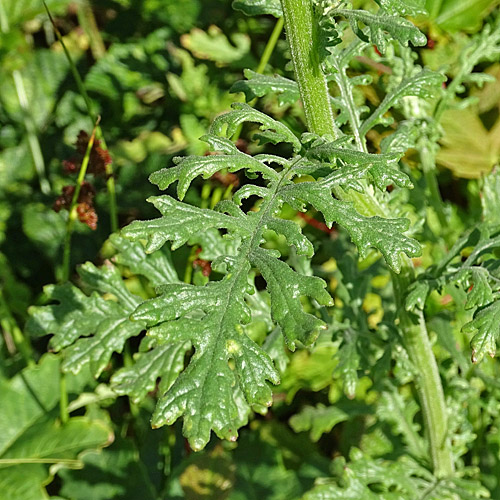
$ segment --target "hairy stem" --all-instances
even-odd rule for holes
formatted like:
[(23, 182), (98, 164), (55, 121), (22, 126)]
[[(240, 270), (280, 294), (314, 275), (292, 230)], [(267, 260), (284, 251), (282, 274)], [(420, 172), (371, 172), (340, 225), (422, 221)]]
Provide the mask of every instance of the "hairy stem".
[(312, 0), (281, 0), (284, 14), (286, 33), (290, 46), (295, 74), (305, 112), (307, 124), (310, 131), (319, 135), (335, 135), (335, 129), (333, 115), (330, 104), (327, 83), (320, 64), (319, 58), (317, 26)]
[[(432, 350), (423, 315), (411, 315), (405, 311), (402, 303), (403, 295), (409, 284), (415, 279), (413, 265), (410, 259), (405, 257), (400, 275), (392, 274), (393, 284), (399, 308), (399, 324), (405, 346), (418, 374), (417, 385), (426, 430), (429, 440), (429, 452), (435, 474), (438, 478), (453, 475), (454, 466), (447, 433), (447, 415), (442, 384), (439, 374), (436, 360)], [(326, 83), (317, 55), (316, 44), (316, 24), (311, 0), (281, 0), (284, 13), (287, 37), (291, 47), (293, 62), (309, 130), (317, 134), (334, 134), (334, 125)], [(365, 195), (350, 192), (348, 198), (356, 204), (364, 207), (368, 204)], [(386, 208), (371, 196), (369, 202), (377, 202), (371, 210), (385, 217), (390, 216)], [(342, 197), (346, 195), (340, 191), (336, 195)]]

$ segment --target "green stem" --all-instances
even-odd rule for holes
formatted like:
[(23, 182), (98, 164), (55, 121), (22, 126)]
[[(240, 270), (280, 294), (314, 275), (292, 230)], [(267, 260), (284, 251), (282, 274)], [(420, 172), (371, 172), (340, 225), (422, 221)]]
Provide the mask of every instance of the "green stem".
[(91, 50), (93, 57), (97, 60), (104, 56), (106, 51), (105, 46), (97, 25), (93, 10), (88, 0), (83, 0), (81, 4), (79, 5), (77, 14), (79, 23), (85, 32), (89, 40)]
[(66, 225), (66, 230), (64, 243), (63, 256), (62, 281), (68, 281), (70, 272), (70, 262), (71, 242), (71, 238), (75, 221), (77, 217), (77, 211), (76, 209), (81, 188), (84, 181), (90, 158), (91, 151), (95, 140), (96, 130), (98, 125), (99, 117), (96, 122), (88, 143), (84, 158), (83, 159), (69, 210), (69, 213)]
[[(402, 302), (403, 295), (415, 277), (413, 265), (410, 259), (404, 258), (401, 275), (392, 274), (393, 284), (399, 308), (399, 321), (405, 346), (409, 356), (416, 369), (417, 377), (416, 383), (429, 442), (429, 450), (435, 476), (444, 477), (452, 475), (454, 470), (453, 460), (447, 434), (447, 416), (441, 379), (428, 335), (423, 315), (411, 315), (405, 311)], [(309, 130), (320, 135), (328, 134), (333, 135), (335, 130), (325, 78), (322, 72), (317, 55), (316, 24), (311, 0), (281, 0), (284, 14), (288, 40), (290, 44), (293, 62)], [(387, 208), (380, 204), (374, 197), (370, 196), (375, 205), (371, 210), (388, 217)], [(350, 199), (356, 203), (366, 207), (367, 203), (364, 194), (349, 194)], [(340, 191), (335, 195), (344, 197), (345, 193)]]
[(268, 63), (283, 29), (284, 23), (283, 18), (279, 18), (276, 23), (269, 39), (262, 54), (259, 64), (256, 70), (256, 72), (260, 74), (263, 73)]
[(28, 367), (33, 367), (35, 364), (32, 348), (28, 338), (24, 336), (15, 319), (12, 314), (0, 288), (0, 325), (3, 331), (10, 333), (17, 349), (21, 354)]
[(311, 0), (281, 0), (285, 21), (286, 32), (291, 51), (295, 75), (299, 88), (308, 127), (310, 131), (319, 135), (335, 135), (335, 129), (333, 115), (331, 108), (326, 78), (322, 71), (319, 59), (317, 24)]
[(43, 194), (49, 194), (51, 189), (49, 182), (47, 179), (45, 169), (45, 164), (39, 140), (36, 131), (36, 127), (30, 112), (23, 79), (21, 73), (16, 69), (12, 74), (18, 99), (22, 113), (24, 125), (26, 130), (28, 143), (35, 168), (38, 178), (41, 190)]
[[(24, 126), (26, 130), (28, 142), (33, 161), (38, 177), (41, 190), (43, 194), (50, 194), (50, 184), (46, 177), (44, 160), (37, 134), (35, 124), (30, 112), (26, 93), (22, 76), (18, 70), (14, 70), (12, 74), (18, 100), (22, 113)], [(10, 30), (8, 19), (2, 1), (0, 0), (0, 32), (4, 34)]]
[(432, 151), (429, 146), (424, 144), (419, 148), (420, 152), (420, 157), (424, 176), (428, 190), (428, 198), (438, 218), (439, 223), (443, 232), (446, 234), (448, 226), (448, 224), (444, 210), (444, 203), (439, 190), (439, 187), (436, 175), (436, 165), (435, 161), (436, 155), (435, 147)]
[[(130, 346), (127, 342), (124, 347), (123, 356), (124, 367), (129, 368), (134, 364), (133, 359), (131, 352)], [(140, 410), (138, 404), (134, 403), (129, 396), (129, 405), (131, 414), (133, 419), (136, 420), (139, 416)]]
[(59, 382), (60, 396), (60, 402), (59, 406), (60, 412), (60, 419), (63, 424), (67, 423), (69, 419), (68, 402), (68, 397), (66, 379), (66, 374), (63, 372), (61, 366), (59, 370), (60, 378)]
[[(85, 87), (75, 64), (53, 19), (45, 0), (43, 1), (46, 11), (51, 22), (58, 41), (60, 42), (68, 62), (79, 92), (83, 98), (87, 108), (87, 112), (93, 124), (97, 121), (92, 102), (86, 91)], [(116, 188), (112, 164), (106, 164), (107, 186), (109, 197), (109, 204), (111, 231), (115, 233), (118, 229), (118, 217), (116, 197)], [(101, 129), (98, 125), (96, 133), (97, 139), (101, 141), (102, 147), (107, 150), (108, 148)]]

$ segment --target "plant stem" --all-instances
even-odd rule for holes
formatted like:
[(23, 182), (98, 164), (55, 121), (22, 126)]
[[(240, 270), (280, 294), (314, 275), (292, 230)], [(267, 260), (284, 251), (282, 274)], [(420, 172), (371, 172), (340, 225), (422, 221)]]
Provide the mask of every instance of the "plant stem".
[(67, 423), (69, 419), (68, 404), (68, 397), (66, 379), (66, 375), (60, 366), (59, 373), (60, 379), (59, 383), (60, 395), (60, 402), (59, 406), (60, 412), (60, 419), (63, 424)]
[(82, 184), (83, 184), (90, 158), (91, 151), (95, 140), (96, 130), (100, 117), (98, 117), (88, 143), (86, 151), (82, 163), (73, 195), (69, 211), (66, 227), (63, 254), (62, 282), (69, 280), (70, 266), (71, 239), (74, 223), (77, 217), (77, 213), (76, 208)]
[(447, 232), (448, 224), (444, 210), (444, 204), (441, 195), (436, 175), (436, 149), (429, 146), (424, 142), (419, 149), (422, 168), (427, 187), (429, 192), (428, 197), (430, 204), (436, 213), (440, 225), (442, 230), (446, 235)]
[(283, 18), (279, 18), (276, 23), (269, 39), (262, 54), (259, 64), (256, 70), (257, 73), (264, 73), (265, 68), (268, 63), (281, 34), (284, 24)]
[[(425, 429), (429, 439), (429, 452), (435, 476), (440, 477), (452, 476), (454, 469), (453, 460), (447, 434), (447, 416), (441, 379), (428, 335), (423, 315), (411, 315), (403, 308), (403, 297), (409, 285), (415, 278), (414, 268), (411, 260), (405, 257), (400, 275), (392, 274), (393, 284), (399, 311), (399, 323), (405, 347), (417, 373), (416, 383), (425, 424)], [(326, 83), (317, 55), (317, 29), (311, 0), (281, 0), (283, 9), (288, 40), (290, 44), (293, 62), (309, 130), (320, 135), (328, 134), (333, 135), (335, 130)], [(388, 217), (387, 209), (378, 202), (374, 197), (370, 196), (370, 203), (376, 203), (370, 210)], [(357, 205), (367, 206), (365, 195), (357, 193), (349, 193), (349, 198)], [(346, 196), (342, 190), (335, 194), (341, 197)]]
[(30, 112), (27, 96), (22, 75), (18, 70), (14, 70), (12, 74), (18, 99), (21, 109), (28, 142), (31, 154), (40, 185), (41, 192), (46, 195), (50, 193), (51, 190), (49, 182), (47, 179), (45, 169), (45, 164), (39, 140), (36, 131), (36, 127)]
[[(50, 193), (50, 185), (46, 176), (44, 160), (37, 134), (35, 124), (30, 112), (23, 79), (19, 70), (13, 70), (12, 75), (18, 100), (22, 113), (24, 125), (27, 135), (28, 143), (31, 153), (36, 172), (38, 176), (41, 192), (46, 195)], [(4, 34), (9, 31), (9, 23), (2, 1), (0, 0), (0, 32)]]
[[(61, 45), (65, 54), (78, 89), (85, 102), (88, 114), (93, 124), (97, 122), (96, 116), (94, 112), (93, 104), (86, 91), (85, 87), (75, 64), (53, 19), (45, 0), (43, 0), (45, 8), (57, 38)], [(112, 232), (118, 231), (118, 218), (116, 196), (116, 189), (112, 163), (106, 165), (107, 185), (109, 200), (110, 222)], [(101, 129), (98, 125), (96, 133), (97, 139), (101, 141), (102, 147), (107, 150), (108, 148)]]
[(322, 71), (319, 59), (317, 24), (311, 0), (281, 0), (284, 14), (286, 33), (290, 46), (295, 74), (304, 108), (307, 124), (310, 131), (319, 135), (335, 135), (335, 129), (333, 115), (330, 104), (328, 89), (326, 79)]
[(11, 333), (15, 346), (22, 356), (28, 367), (33, 367), (35, 364), (32, 348), (29, 339), (25, 337), (22, 331), (19, 327), (9, 308), (8, 304), (3, 295), (3, 292), (0, 288), (0, 326), (5, 333)]
[[(123, 357), (124, 367), (129, 368), (134, 364), (133, 359), (131, 352), (130, 346), (127, 342), (124, 347), (123, 353)], [(139, 416), (140, 410), (138, 405), (132, 401), (132, 400), (129, 396), (129, 404), (131, 416), (135, 421)]]
[(79, 6), (77, 14), (79, 23), (86, 33), (89, 40), (92, 56), (97, 60), (105, 55), (106, 49), (98, 28), (96, 20), (91, 6), (88, 0), (83, 0)]

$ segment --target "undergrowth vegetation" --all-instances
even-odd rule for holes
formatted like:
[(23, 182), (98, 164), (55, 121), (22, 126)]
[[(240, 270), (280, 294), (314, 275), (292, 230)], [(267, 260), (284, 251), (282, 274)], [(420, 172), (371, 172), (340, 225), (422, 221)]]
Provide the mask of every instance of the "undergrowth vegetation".
[(278, 499), (430, 500), (500, 498), (500, 368), (496, 355), (500, 326), (500, 17), (497, 0), (233, 0), (133, 1), (127, 0), (0, 0), (0, 145), (0, 496), (1, 500)]

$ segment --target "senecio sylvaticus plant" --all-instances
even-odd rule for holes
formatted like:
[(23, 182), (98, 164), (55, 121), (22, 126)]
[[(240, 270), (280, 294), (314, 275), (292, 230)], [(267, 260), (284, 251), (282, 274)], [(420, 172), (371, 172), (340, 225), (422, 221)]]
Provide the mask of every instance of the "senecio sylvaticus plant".
[[(500, 268), (497, 256), (500, 245), (499, 183), (495, 172), (483, 180), (482, 220), (463, 234), (455, 234), (437, 185), (435, 164), (442, 114), (455, 103), (464, 83), (482, 78), (473, 68), (498, 56), (500, 49), (500, 18), (494, 16), (465, 49), (453, 79), (422, 67), (412, 48), (427, 45), (426, 36), (408, 19), (423, 14), (423, 3), (417, 0), (377, 0), (378, 10), (357, 10), (347, 1), (297, 0), (236, 0), (232, 6), (248, 15), (270, 14), (283, 19), (295, 80), (248, 71), (231, 89), (244, 94), (248, 102), (274, 93), (282, 104), (301, 102), (307, 130), (300, 136), (284, 123), (245, 103), (236, 103), (231, 110), (216, 117), (203, 139), (214, 154), (174, 158), (173, 165), (151, 174), (150, 181), (168, 194), (148, 198), (162, 215), (154, 220), (135, 221), (110, 237), (117, 255), (99, 268), (89, 262), (79, 267), (78, 287), (69, 282), (45, 288), (52, 305), (35, 307), (28, 327), (33, 335), (52, 334), (51, 349), (64, 352), (63, 371), (76, 373), (86, 366), (98, 378), (115, 352), (122, 352), (131, 337), (141, 337), (139, 351), (128, 365), (111, 376), (113, 390), (138, 404), (156, 389), (157, 401), (151, 423), (156, 428), (183, 420), (183, 433), (193, 450), (202, 450), (214, 434), (233, 442), (255, 412), (264, 414), (273, 403), (273, 386), (279, 386), (285, 350), (305, 349), (326, 335), (338, 342), (336, 376), (342, 378), (345, 396), (355, 398), (361, 376), (368, 376), (378, 389), (375, 415), (404, 443), (404, 452), (387, 459), (370, 457), (354, 446), (348, 458), (336, 458), (333, 479), (319, 478), (305, 499), (374, 498), (474, 499), (488, 495), (477, 476), (477, 468), (464, 466), (463, 458), (475, 436), (467, 424), (467, 408), (459, 383), (449, 383), (449, 373), (438, 365), (424, 310), (430, 296), (450, 286), (462, 292), (464, 310), (472, 314), (461, 331), (471, 340), (471, 351), (455, 376), (464, 382), (486, 355), (494, 356), (500, 321)], [(208, 209), (184, 201), (194, 180), (238, 172), (239, 187)], [(414, 267), (422, 253), (422, 226), (411, 190), (414, 186), (444, 237), (447, 249), (430, 267)], [(368, 283), (378, 273), (391, 278), (385, 289), (383, 320), (370, 325), (362, 306)], [(204, 268), (195, 280), (179, 278), (171, 254), (184, 245), (192, 246), (192, 259)], [(372, 77), (359, 71), (367, 63), (384, 70), (384, 95), (367, 106), (359, 104), (363, 89), (372, 84)], [(122, 277), (123, 268), (142, 277), (157, 294), (147, 300), (131, 292)], [(255, 155), (237, 148), (233, 139), (247, 122), (259, 126), (253, 137)], [(303, 211), (337, 231), (322, 233), (324, 241), (305, 235)], [(336, 287), (318, 258), (319, 254), (337, 261)], [(268, 338), (252, 335), (250, 326), (264, 317)], [(291, 417), (292, 428), (307, 429), (305, 413)], [(337, 408), (309, 407), (311, 421)], [(344, 403), (341, 421), (349, 420), (349, 405)], [(458, 340), (448, 340), (456, 353)], [(383, 140), (373, 142), (374, 130)]]

